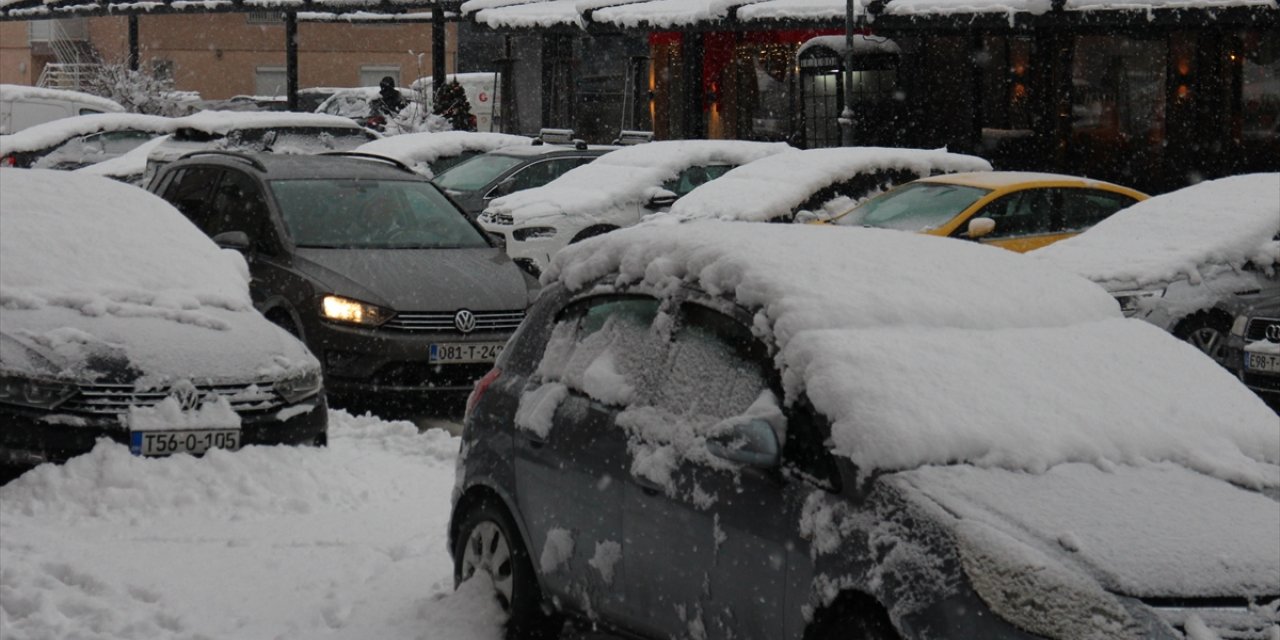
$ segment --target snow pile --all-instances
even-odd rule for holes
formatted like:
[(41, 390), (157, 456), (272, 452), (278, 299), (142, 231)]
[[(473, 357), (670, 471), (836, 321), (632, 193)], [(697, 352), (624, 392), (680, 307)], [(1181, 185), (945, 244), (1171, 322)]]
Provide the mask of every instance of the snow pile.
[(29, 127), (15, 134), (0, 136), (0, 157), (12, 154), (42, 150), (60, 144), (74, 137), (110, 131), (135, 130), (156, 133), (168, 133), (174, 130), (176, 119), (160, 116), (139, 114), (107, 113), (64, 118)]
[(429, 177), (433, 175), (431, 165), (438, 160), (472, 152), (482, 153), (505, 147), (531, 145), (532, 138), (510, 134), (455, 131), (408, 133), (367, 142), (354, 150), (358, 152), (369, 153), (394, 158), (410, 166), (416, 171)]
[(1240, 383), (1193, 348), (1144, 323), (1122, 319), (1114, 300), (1102, 289), (1047, 265), (1006, 251), (946, 239), (870, 229), (702, 222), (683, 225), (652, 225), (607, 235), (561, 250), (543, 279), (578, 290), (604, 277), (621, 286), (641, 282), (661, 292), (687, 284), (730, 298), (756, 314), (755, 330), (774, 346), (787, 403), (804, 393), (833, 424), (832, 448), (856, 463), (862, 472), (958, 462), (1036, 472), (1070, 461), (1113, 462), (1174, 461), (1208, 474), (1253, 486), (1280, 485), (1280, 436), (1273, 413)]
[(420, 433), (412, 424), (351, 416), (339, 410), (331, 413), (329, 448), (249, 446), (237, 452), (213, 451), (199, 459), (185, 455), (152, 459), (131, 456), (123, 445), (102, 442), (94, 451), (60, 466), (43, 465), (0, 488), (0, 638), (186, 639), (205, 638), (498, 640), (505, 617), (483, 573), (453, 592), (452, 562), (446, 550), (446, 526), (458, 439), (438, 429)]
[(684, 218), (713, 218), (727, 220), (765, 221), (789, 215), (815, 193), (825, 188), (864, 174), (889, 171), (905, 171), (922, 178), (936, 173), (991, 171), (991, 165), (981, 158), (938, 150), (903, 149), (874, 147), (842, 147), (822, 149), (793, 150), (763, 158), (735, 168), (724, 175), (695, 189), (673, 205), (670, 214)]
[(1208, 181), (1143, 201), (1118, 212), (1080, 235), (1031, 252), (1031, 256), (1049, 261), (1097, 282), (1122, 286), (1141, 287), (1187, 278), (1194, 283), (1200, 280), (1202, 270), (1214, 265), (1228, 265), (1237, 269), (1251, 261), (1259, 266), (1272, 267), (1280, 262), (1280, 242), (1274, 241), (1280, 234), (1280, 172), (1237, 176)]
[(740, 165), (793, 148), (783, 143), (736, 141), (681, 140), (654, 142), (622, 148), (606, 154), (587, 164), (574, 168), (548, 184), (496, 199), (487, 208), (488, 212), (510, 215), (519, 222), (542, 217), (569, 214), (594, 215), (639, 205), (660, 191), (663, 183), (676, 177), (687, 167), (721, 164)]
[(471, 15), (476, 22), (496, 29), (509, 28), (538, 28), (565, 25), (582, 26), (581, 16), (576, 7), (578, 0), (543, 0), (532, 2), (525, 0), (469, 0), (461, 5), (461, 10), (464, 15)]

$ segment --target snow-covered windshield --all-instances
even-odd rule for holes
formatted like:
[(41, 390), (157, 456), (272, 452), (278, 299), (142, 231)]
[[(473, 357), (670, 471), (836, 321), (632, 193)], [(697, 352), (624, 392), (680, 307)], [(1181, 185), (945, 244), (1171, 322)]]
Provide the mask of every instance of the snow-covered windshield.
[(504, 172), (524, 161), (521, 157), (486, 154), (456, 165), (443, 174), (436, 178), (436, 183), (443, 188), (460, 192), (466, 192), (475, 191), (487, 185)]
[(845, 215), (834, 219), (835, 224), (884, 228), (908, 231), (921, 231), (937, 227), (950, 220), (987, 194), (989, 190), (975, 187), (931, 182), (915, 182), (868, 200)]
[(362, 129), (334, 128), (297, 128), (262, 129), (258, 128), (236, 130), (227, 134), (228, 146), (268, 150), (278, 153), (313, 153), (327, 151), (350, 151), (372, 140), (373, 136)]
[(484, 238), (447, 199), (427, 183), (414, 181), (378, 180), (277, 180), (268, 182), (278, 204), (290, 235), (298, 247), (325, 248), (372, 248), (395, 249), (447, 248), (479, 248), (489, 246)]

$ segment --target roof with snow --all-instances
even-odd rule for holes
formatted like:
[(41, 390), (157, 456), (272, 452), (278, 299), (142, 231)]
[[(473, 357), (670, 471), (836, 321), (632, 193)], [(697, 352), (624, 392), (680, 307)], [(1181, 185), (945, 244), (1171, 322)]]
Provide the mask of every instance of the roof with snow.
[(361, 145), (356, 151), (391, 157), (411, 166), (427, 165), (426, 170), (430, 170), (430, 164), (442, 158), (455, 156), (468, 152), (486, 152), (500, 148), (532, 145), (532, 139), (528, 137), (501, 133), (453, 131), (409, 133), (390, 136)]
[(314, 21), (332, 21), (340, 19), (354, 22), (381, 21), (388, 19), (381, 16), (395, 16), (404, 21), (419, 21), (430, 20), (430, 12), (422, 13), (423, 9), (431, 9), (438, 6), (445, 10), (447, 19), (457, 20), (459, 0), (0, 0), (0, 20), (27, 20), (75, 16), (197, 14), (230, 12), (287, 11), (298, 12), (299, 18)]
[(177, 119), (154, 115), (127, 113), (104, 113), (69, 117), (38, 124), (9, 135), (0, 135), (0, 157), (11, 154), (42, 150), (62, 143), (74, 137), (103, 132), (132, 130), (156, 133), (170, 133), (176, 128)]
[(728, 220), (766, 221), (789, 215), (799, 206), (820, 190), (858, 176), (889, 170), (904, 170), (921, 177), (941, 172), (990, 171), (992, 166), (985, 160), (974, 156), (931, 150), (872, 147), (839, 147), (821, 149), (795, 150), (763, 158), (736, 168), (716, 179), (698, 187), (674, 204), (669, 214), (685, 218), (714, 218)]
[(1241, 267), (1247, 262), (1280, 268), (1280, 172), (1228, 177), (1204, 182), (1146, 200), (1119, 211), (1080, 235), (1031, 252), (1031, 256), (1043, 259), (1099, 282), (1124, 283), (1140, 286), (1171, 282), (1184, 277), (1197, 278), (1201, 269), (1213, 264)]
[(1123, 318), (1115, 301), (1102, 288), (1045, 262), (995, 248), (950, 239), (872, 229), (702, 221), (686, 224), (643, 224), (568, 246), (557, 254), (542, 279), (579, 291), (602, 283), (671, 293), (686, 285), (729, 298), (755, 315), (753, 329), (773, 345), (786, 402), (795, 402), (802, 392), (832, 424), (831, 447), (865, 472), (957, 463), (1038, 472), (1066, 462), (1113, 464), (1172, 462), (1215, 476), (1254, 486), (1280, 486), (1280, 432), (1270, 409), (1213, 360), (1148, 323)]

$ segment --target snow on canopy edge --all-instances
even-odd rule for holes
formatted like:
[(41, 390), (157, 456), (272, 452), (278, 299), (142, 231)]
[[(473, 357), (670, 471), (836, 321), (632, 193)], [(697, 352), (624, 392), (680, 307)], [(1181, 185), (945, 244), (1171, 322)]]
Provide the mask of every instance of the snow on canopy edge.
[[(1083, 279), (1007, 251), (941, 238), (870, 229), (848, 229), (856, 235), (830, 235), (830, 230), (810, 226), (704, 221), (680, 225), (644, 225), (595, 238), (560, 251), (543, 277), (544, 284), (558, 282), (575, 292), (601, 282), (624, 287), (640, 283), (659, 293), (692, 284), (710, 293), (726, 295), (756, 313), (755, 330), (773, 341), (788, 403), (804, 391), (817, 409), (832, 420), (835, 451), (853, 460), (865, 472), (961, 462), (1036, 472), (1066, 462), (1125, 464), (1164, 459), (1248, 486), (1280, 486), (1280, 434), (1271, 411), (1246, 388), (1195, 349), (1142, 322), (1123, 319), (1110, 295)], [(873, 278), (843, 278), (840, 274), (864, 272), (892, 264)]]

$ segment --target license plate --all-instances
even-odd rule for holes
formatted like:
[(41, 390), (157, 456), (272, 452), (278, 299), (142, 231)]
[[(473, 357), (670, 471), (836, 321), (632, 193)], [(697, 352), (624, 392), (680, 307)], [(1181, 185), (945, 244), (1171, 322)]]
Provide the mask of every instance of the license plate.
[(1271, 373), (1280, 373), (1280, 355), (1258, 353), (1246, 352), (1244, 365), (1247, 370), (1256, 372)]
[(505, 342), (460, 342), (458, 343), (435, 343), (430, 346), (429, 359), (430, 363), (491, 363), (495, 361), (505, 346)]
[(181, 453), (197, 454), (203, 453), (212, 448), (231, 450), (239, 450), (241, 432), (236, 429), (206, 429), (202, 430), (159, 431), (132, 431), (130, 441), (132, 454), (143, 456), (165, 456)]

